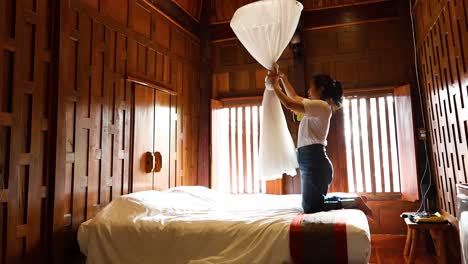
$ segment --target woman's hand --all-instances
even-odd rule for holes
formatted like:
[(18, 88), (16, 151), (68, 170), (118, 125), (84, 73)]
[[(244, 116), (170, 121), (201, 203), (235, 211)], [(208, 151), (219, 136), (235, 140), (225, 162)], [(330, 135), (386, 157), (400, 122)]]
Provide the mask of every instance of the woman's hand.
[(279, 79), (279, 75), (278, 74), (271, 71), (268, 71), (265, 81), (267, 83), (269, 83), (273, 85), (274, 84), (278, 83)]
[(287, 81), (288, 79), (286, 75), (287, 74), (282, 73), (284, 72), (280, 72), (278, 73), (279, 79), (280, 79), (284, 81)]

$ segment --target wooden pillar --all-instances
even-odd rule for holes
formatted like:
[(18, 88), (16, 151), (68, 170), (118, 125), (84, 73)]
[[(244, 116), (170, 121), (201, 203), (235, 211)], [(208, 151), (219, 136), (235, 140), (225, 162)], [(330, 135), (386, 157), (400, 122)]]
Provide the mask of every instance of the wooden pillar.
[[(200, 33), (200, 45), (201, 49), (200, 64), (200, 107), (199, 130), (199, 137), (198, 141), (199, 145), (198, 162), (198, 176), (197, 185), (210, 187), (211, 183), (211, 157), (210, 153), (211, 149), (211, 115), (210, 102), (212, 95), (212, 81), (211, 83), (212, 70), (210, 44), (210, 35), (208, 30), (202, 30)], [(204, 1), (203, 3), (200, 24), (201, 22), (201, 28), (209, 28), (209, 1)]]

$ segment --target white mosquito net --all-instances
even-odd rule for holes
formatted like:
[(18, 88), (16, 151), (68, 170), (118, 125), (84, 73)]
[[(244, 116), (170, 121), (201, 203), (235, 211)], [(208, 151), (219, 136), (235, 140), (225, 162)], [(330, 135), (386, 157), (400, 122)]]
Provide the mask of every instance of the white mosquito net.
[[(296, 29), (303, 6), (295, 0), (261, 0), (241, 7), (235, 13), (230, 23), (231, 27), (240, 41), (254, 58), (264, 67), (272, 71), (278, 71), (277, 61), (290, 41)], [(263, 110), (262, 122), (260, 134), (259, 159), (259, 175), (267, 180), (282, 178), (283, 173), (295, 176), (297, 167), (298, 167), (294, 144), (287, 126), (286, 120), (279, 100), (270, 84), (267, 83), (262, 102)]]

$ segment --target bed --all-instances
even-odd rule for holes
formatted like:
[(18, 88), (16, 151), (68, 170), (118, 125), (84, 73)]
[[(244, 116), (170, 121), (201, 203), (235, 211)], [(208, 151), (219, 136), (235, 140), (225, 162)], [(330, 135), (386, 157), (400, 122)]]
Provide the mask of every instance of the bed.
[(268, 264), (281, 263), (368, 263), (370, 252), (370, 234), (366, 216), (359, 210), (340, 210), (310, 214), (302, 214), (300, 195), (277, 195), (255, 194), (233, 195), (220, 193), (203, 187), (178, 187), (165, 191), (144, 191), (123, 196), (113, 201), (94, 217), (81, 225), (78, 232), (78, 240), (81, 252), (87, 256), (87, 264), (101, 263), (153, 263), (172, 264), (185, 263), (195, 264), (222, 263), (239, 264), (262, 263)]

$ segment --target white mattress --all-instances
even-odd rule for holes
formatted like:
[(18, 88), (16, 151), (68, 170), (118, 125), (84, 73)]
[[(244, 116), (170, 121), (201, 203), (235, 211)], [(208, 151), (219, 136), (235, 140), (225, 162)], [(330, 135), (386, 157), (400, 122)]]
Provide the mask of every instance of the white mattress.
[[(82, 224), (79, 229), (78, 238), (81, 251), (87, 256), (87, 263), (93, 264), (118, 263), (156, 263), (169, 264), (188, 263), (192, 264), (209, 263), (263, 263), (267, 264), (280, 263), (292, 263), (289, 248), (289, 228), (292, 220), (298, 213), (302, 212), (300, 195), (285, 195), (281, 196), (260, 194), (238, 195), (221, 194), (203, 187), (178, 187), (164, 192), (149, 191), (130, 194), (116, 199), (105, 208), (94, 218)], [(370, 252), (370, 234), (366, 216), (359, 210), (338, 210), (316, 213), (317, 221), (332, 214), (340, 214), (340, 218), (346, 218), (348, 263), (368, 263)]]

